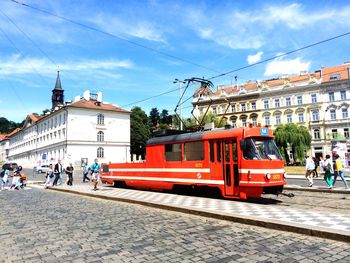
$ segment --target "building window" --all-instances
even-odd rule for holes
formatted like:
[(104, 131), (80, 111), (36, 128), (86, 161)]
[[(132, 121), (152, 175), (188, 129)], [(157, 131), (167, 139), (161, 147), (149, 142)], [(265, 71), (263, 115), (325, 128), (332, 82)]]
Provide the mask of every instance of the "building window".
[(292, 123), (292, 114), (287, 114), (287, 123)]
[(165, 160), (168, 161), (181, 161), (182, 157), (182, 144), (166, 144), (165, 147)]
[(312, 112), (312, 121), (319, 121), (319, 111), (317, 110), (313, 111)]
[(102, 142), (104, 141), (104, 132), (100, 131), (97, 133), (97, 141)]
[(298, 117), (299, 123), (303, 123), (304, 121), (304, 113), (298, 113)]
[(242, 127), (247, 127), (247, 120), (248, 119), (244, 118), (242, 120)]
[(100, 114), (97, 116), (97, 124), (102, 125), (104, 125), (104, 115)]
[(341, 78), (341, 75), (339, 74), (334, 74), (329, 76), (331, 77), (329, 78), (330, 80), (339, 79)]
[(256, 102), (252, 102), (251, 105), (252, 110), (256, 110)]
[(66, 120), (66, 114), (64, 112), (63, 117), (63, 124), (65, 124)]
[(185, 143), (185, 147), (184, 145), (185, 151), (185, 160), (190, 161), (204, 160), (204, 142), (202, 141), (198, 142), (193, 142)]
[(314, 129), (313, 135), (314, 133), (314, 139), (320, 139), (320, 130), (318, 129)]
[(332, 132), (332, 137), (333, 139), (336, 138), (337, 134), (337, 129), (333, 129), (331, 130)]
[(344, 119), (348, 118), (348, 109), (346, 108), (342, 108), (342, 118)]
[(242, 112), (246, 111), (246, 105), (247, 104), (243, 103), (241, 105), (241, 110)]
[(281, 116), (280, 115), (276, 115), (275, 118), (276, 125), (277, 125), (281, 124)]
[(349, 139), (350, 135), (349, 130), (349, 128), (344, 128), (344, 137), (348, 139)]
[(101, 147), (100, 146), (97, 150), (97, 158), (104, 158), (104, 149)]
[(231, 112), (234, 113), (236, 112), (236, 105), (234, 104), (232, 105), (231, 106)]
[(302, 97), (303, 96), (297, 96), (297, 103), (298, 105), (302, 105), (303, 104)]
[(215, 116), (217, 114), (217, 110), (216, 107), (212, 107), (212, 112)]
[(269, 104), (268, 100), (265, 100), (264, 103), (264, 109), (269, 109)]
[(335, 92), (329, 92), (329, 101), (332, 102), (335, 100), (334, 93)]
[(311, 97), (311, 102), (313, 103), (317, 103), (317, 95), (316, 94), (312, 94)]
[(278, 108), (280, 107), (280, 100), (279, 99), (275, 99), (275, 107)]
[(288, 97), (286, 99), (286, 106), (291, 106), (291, 99), (292, 98)]
[(270, 117), (269, 116), (265, 116), (264, 120), (265, 118), (265, 125), (270, 125)]
[(346, 96), (346, 92), (347, 91), (344, 90), (340, 91), (341, 99), (342, 100), (346, 100), (347, 99)]
[(258, 118), (254, 117), (252, 119), (253, 126), (255, 126), (256, 128), (257, 124), (257, 119)]
[(331, 120), (336, 120), (336, 112), (333, 108), (331, 111), (330, 109), (330, 116)]

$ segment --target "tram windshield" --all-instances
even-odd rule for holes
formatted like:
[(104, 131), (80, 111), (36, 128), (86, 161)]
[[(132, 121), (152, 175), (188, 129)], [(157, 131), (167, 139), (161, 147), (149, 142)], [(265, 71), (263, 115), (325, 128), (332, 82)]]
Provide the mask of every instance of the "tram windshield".
[(273, 139), (267, 138), (248, 138), (243, 141), (243, 143), (244, 147), (242, 149), (244, 158), (248, 160), (266, 160), (264, 159), (273, 160), (282, 160), (282, 158), (275, 143)]

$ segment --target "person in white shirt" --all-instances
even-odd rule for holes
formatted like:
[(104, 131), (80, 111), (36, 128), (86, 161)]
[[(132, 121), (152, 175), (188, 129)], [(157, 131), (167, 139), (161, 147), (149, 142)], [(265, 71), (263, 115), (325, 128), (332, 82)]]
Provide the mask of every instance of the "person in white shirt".
[(314, 171), (315, 167), (315, 166), (314, 162), (311, 156), (308, 156), (306, 160), (306, 165), (305, 167), (306, 171), (305, 176), (308, 180), (309, 182), (309, 186), (312, 187), (313, 185), (313, 179), (312, 172)]

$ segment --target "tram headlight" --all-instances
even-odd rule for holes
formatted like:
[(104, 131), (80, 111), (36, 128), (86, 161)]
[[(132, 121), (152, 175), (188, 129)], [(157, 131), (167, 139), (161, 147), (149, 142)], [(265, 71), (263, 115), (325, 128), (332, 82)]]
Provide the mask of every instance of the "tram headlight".
[(266, 173), (265, 178), (266, 176), (266, 179), (270, 180), (271, 176), (270, 173)]

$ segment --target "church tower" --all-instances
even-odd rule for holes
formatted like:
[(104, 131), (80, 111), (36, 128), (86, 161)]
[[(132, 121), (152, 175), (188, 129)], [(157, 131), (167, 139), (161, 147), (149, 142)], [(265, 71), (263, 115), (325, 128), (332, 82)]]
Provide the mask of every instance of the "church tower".
[(64, 105), (64, 91), (61, 86), (60, 76), (59, 75), (59, 70), (58, 72), (55, 87), (52, 91), (52, 110), (53, 112), (56, 107), (60, 107)]

